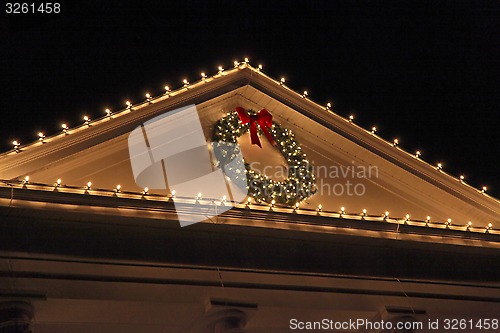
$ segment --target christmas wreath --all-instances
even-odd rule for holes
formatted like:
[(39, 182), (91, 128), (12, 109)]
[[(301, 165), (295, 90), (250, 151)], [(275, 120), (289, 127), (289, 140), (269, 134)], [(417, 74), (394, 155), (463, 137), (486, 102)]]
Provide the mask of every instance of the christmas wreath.
[[(230, 179), (236, 182), (241, 181), (244, 171), (246, 176), (248, 195), (253, 197), (258, 202), (274, 203), (292, 206), (317, 193), (316, 182), (313, 173), (313, 167), (306, 157), (291, 131), (272, 121), (272, 116), (264, 108), (257, 113), (251, 110), (247, 112), (241, 108), (236, 108), (236, 112), (230, 112), (215, 124), (212, 140), (214, 144), (214, 153), (219, 163), (219, 167), (223, 168)], [(258, 133), (265, 135), (272, 145), (276, 147), (288, 163), (288, 178), (283, 181), (276, 181), (252, 169), (249, 163), (245, 162), (238, 164), (231, 163), (240, 152), (237, 139), (249, 130), (252, 143), (261, 146)]]

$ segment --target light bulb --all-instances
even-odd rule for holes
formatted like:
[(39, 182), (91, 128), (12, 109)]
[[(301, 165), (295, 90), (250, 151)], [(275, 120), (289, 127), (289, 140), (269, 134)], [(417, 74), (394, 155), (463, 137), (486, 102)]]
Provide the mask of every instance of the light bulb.
[(20, 149), (19, 151), (20, 143), (16, 140), (15, 140), (11, 143), (13, 144), (13, 148), (17, 154), (18, 152), (19, 154)]

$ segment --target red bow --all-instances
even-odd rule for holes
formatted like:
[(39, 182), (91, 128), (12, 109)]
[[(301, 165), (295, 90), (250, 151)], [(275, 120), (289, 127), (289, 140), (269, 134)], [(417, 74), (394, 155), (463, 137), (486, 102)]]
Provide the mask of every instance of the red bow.
[(276, 142), (272, 137), (267, 128), (272, 126), (272, 116), (266, 109), (262, 109), (255, 115), (250, 115), (241, 107), (237, 107), (236, 111), (238, 114), (240, 119), (244, 125), (250, 122), (250, 132), (251, 140), (252, 144), (255, 144), (262, 148), (262, 146), (257, 133), (257, 124), (259, 125), (262, 131), (272, 145), (276, 147)]

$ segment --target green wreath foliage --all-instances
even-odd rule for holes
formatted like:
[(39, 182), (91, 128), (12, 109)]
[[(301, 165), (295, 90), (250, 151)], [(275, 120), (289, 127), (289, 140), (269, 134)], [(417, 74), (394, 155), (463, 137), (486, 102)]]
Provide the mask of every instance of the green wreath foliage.
[[(308, 198), (317, 192), (316, 180), (313, 171), (313, 167), (306, 157), (291, 131), (274, 122), (269, 131), (277, 143), (276, 147), (288, 163), (288, 178), (283, 181), (276, 181), (263, 174), (251, 169), (250, 163), (230, 164), (240, 152), (237, 143), (238, 138), (249, 131), (249, 124), (243, 125), (236, 112), (230, 112), (215, 124), (212, 140), (214, 144), (214, 152), (219, 164), (229, 178), (235, 182), (241, 182), (244, 171), (246, 176), (248, 194), (258, 202), (272, 203), (273, 199), (276, 204), (292, 206)], [(250, 115), (257, 113), (254, 111), (249, 111)], [(229, 147), (223, 143), (230, 143)], [(258, 132), (262, 134), (260, 127)]]

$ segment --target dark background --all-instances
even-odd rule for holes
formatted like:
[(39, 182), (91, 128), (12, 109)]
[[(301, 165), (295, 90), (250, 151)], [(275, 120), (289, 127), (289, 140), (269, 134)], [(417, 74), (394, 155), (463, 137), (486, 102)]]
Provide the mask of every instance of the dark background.
[(334, 2), (288, 2), (269, 4), (250, 1), (219, 2), (215, 5), (207, 2), (89, 1), (63, 1), (61, 14), (5, 14), (5, 2), (2, 3), (0, 46), (0, 147), (3, 152), (9, 149), (14, 138), (24, 144), (36, 140), (39, 130), (49, 135), (58, 132), (63, 121), (73, 126), (81, 123), (84, 113), (94, 118), (102, 116), (104, 108), (122, 109), (125, 100), (140, 101), (148, 90), (154, 95), (161, 93), (165, 84), (179, 87), (184, 76), (195, 82), (202, 71), (214, 75), (219, 65), (229, 68), (234, 60), (249, 57), (252, 65), (263, 64), (265, 72), (276, 78), (285, 76), (290, 87), (299, 91), (307, 89), (312, 99), (321, 103), (333, 101), (337, 113), (344, 116), (356, 114), (356, 122), (367, 128), (376, 125), (381, 136), (389, 140), (398, 137), (402, 148), (412, 152), (418, 149), (423, 152), (422, 158), (431, 163), (443, 162), (445, 171), (455, 175), (465, 174), (468, 183), (479, 188), (487, 184), (489, 193), (498, 197), (500, 184), (498, 177), (500, 86), (500, 2), (455, 1), (383, 2), (350, 1)]

